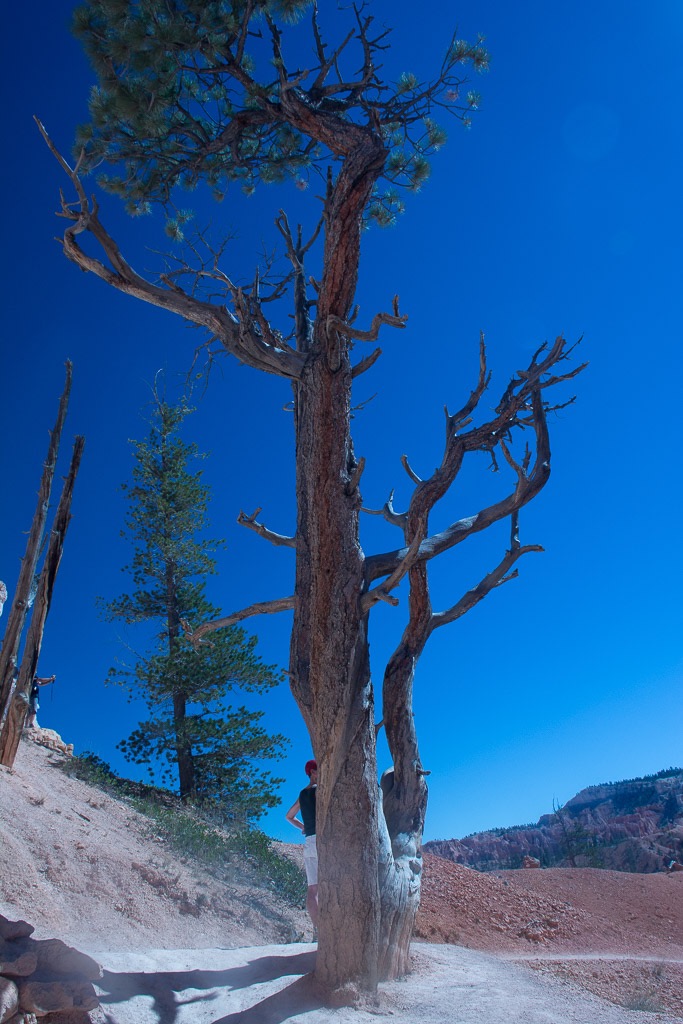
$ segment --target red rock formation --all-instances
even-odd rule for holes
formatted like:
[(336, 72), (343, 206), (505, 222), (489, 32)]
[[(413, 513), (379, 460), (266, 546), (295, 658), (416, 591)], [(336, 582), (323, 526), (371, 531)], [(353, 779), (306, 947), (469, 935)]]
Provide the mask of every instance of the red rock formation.
[(536, 824), (482, 832), (457, 840), (432, 841), (425, 844), (425, 850), (454, 862), (481, 870), (515, 869), (524, 866), (525, 859), (537, 859), (542, 866), (599, 867), (632, 872), (651, 872), (665, 870), (671, 860), (683, 861), (683, 769), (673, 769), (655, 776), (585, 788), (554, 813), (543, 815)]

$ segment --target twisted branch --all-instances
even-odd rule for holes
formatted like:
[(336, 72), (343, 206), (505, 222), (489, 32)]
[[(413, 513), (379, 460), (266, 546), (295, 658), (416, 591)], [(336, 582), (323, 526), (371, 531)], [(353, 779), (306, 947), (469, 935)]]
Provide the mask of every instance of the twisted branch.
[(296, 538), (291, 536), (282, 535), (270, 530), (262, 524), (257, 522), (256, 518), (263, 508), (258, 507), (251, 516), (247, 515), (243, 510), (240, 510), (237, 519), (238, 524), (252, 530), (271, 543), (276, 546), (284, 546), (292, 548), (296, 548)]
[(394, 491), (392, 490), (388, 499), (382, 509), (375, 510), (363, 507), (361, 511), (371, 515), (382, 515), (386, 521), (398, 527), (404, 532), (407, 524), (407, 513), (398, 513), (394, 510), (393, 503)]
[[(290, 379), (300, 379), (304, 364), (304, 356), (290, 348), (266, 321), (256, 298), (247, 303), (240, 289), (232, 290), (236, 308), (241, 315), (241, 319), (228, 311), (225, 307), (202, 301), (187, 293), (175, 283), (161, 287), (144, 279), (127, 263), (114, 240), (102, 225), (96, 200), (87, 196), (78, 175), (78, 164), (72, 169), (56, 148), (39, 119), (34, 119), (48, 147), (72, 182), (78, 198), (77, 203), (68, 203), (62, 195), (60, 215), (73, 223), (65, 229), (61, 242), (66, 256), (83, 270), (94, 274), (119, 291), (178, 314), (186, 320), (206, 328), (220, 341), (226, 350), (248, 365)], [(86, 231), (96, 239), (109, 264), (86, 254), (77, 242), (77, 236)]]
[[(584, 369), (585, 363), (563, 374), (548, 374), (557, 363), (566, 359), (565, 340), (560, 335), (550, 349), (544, 345), (535, 353), (527, 370), (519, 371), (508, 385), (495, 411), (496, 417), (459, 435), (452, 430), (452, 421), (469, 415), (473, 410), (473, 396), (483, 394), (487, 377), (481, 339), (479, 381), (468, 402), (455, 416), (449, 418), (444, 454), (441, 465), (428, 481), (420, 481), (405, 462), (405, 469), (418, 485), (410, 503), (414, 514), (420, 508), (425, 516), (451, 486), (460, 469), (465, 453), (473, 451), (486, 451), (493, 456), (498, 445), (517, 476), (516, 486), (506, 497), (471, 516), (461, 518), (439, 533), (425, 539), (421, 545), (418, 560), (425, 562), (518, 510), (526, 504), (542, 489), (550, 476), (550, 448), (546, 413), (556, 407), (543, 400), (543, 391), (559, 382), (571, 379)], [(364, 568), (367, 582), (392, 573), (406, 556), (406, 546), (398, 550), (368, 557)], [(513, 429), (532, 426), (536, 439), (535, 459), (531, 467), (531, 454), (527, 449), (521, 466), (512, 458), (507, 440)], [(542, 361), (538, 361), (542, 352), (548, 352)]]
[(374, 316), (369, 330), (364, 331), (357, 328), (351, 323), (336, 316), (330, 315), (327, 319), (327, 327), (328, 333), (333, 329), (348, 339), (358, 340), (368, 342), (377, 340), (380, 327), (385, 324), (402, 330), (406, 325), (409, 316), (399, 314), (399, 298), (397, 294), (393, 300), (393, 314), (381, 312)]
[(434, 613), (431, 618), (430, 632), (435, 628), (452, 622), (461, 617), (487, 596), (493, 589), (514, 578), (518, 575), (518, 571), (510, 572), (513, 565), (525, 554), (532, 552), (544, 552), (543, 546), (537, 545), (528, 545), (522, 546), (518, 545), (508, 551), (499, 564), (450, 608), (444, 612)]
[(181, 625), (186, 637), (195, 649), (208, 642), (203, 639), (208, 633), (221, 629), (227, 628), (250, 617), (260, 614), (270, 614), (294, 609), (295, 597), (291, 596), (270, 601), (258, 602), (224, 617), (203, 623), (194, 630), (186, 619), (181, 620)]

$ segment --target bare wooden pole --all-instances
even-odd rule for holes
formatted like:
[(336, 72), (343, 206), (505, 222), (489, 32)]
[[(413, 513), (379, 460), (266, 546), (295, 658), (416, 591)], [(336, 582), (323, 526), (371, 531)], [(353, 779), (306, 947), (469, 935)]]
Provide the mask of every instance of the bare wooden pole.
[(0, 736), (0, 764), (11, 768), (14, 762), (26, 716), (31, 685), (36, 672), (45, 625), (51, 602), (54, 585), (62, 555), (64, 542), (71, 515), (71, 505), (75, 483), (85, 443), (84, 437), (76, 436), (69, 472), (65, 480), (50, 536), (48, 547), (32, 614), (16, 687)]
[(51, 436), (38, 494), (38, 499), (16, 588), (0, 652), (0, 722), (8, 707), (21, 638), (29, 608), (29, 595), (34, 578), (47, 518), (51, 489), (55, 471), (61, 435), (67, 411), (72, 381), (72, 363), (67, 359), (65, 386), (60, 400), (57, 418)]

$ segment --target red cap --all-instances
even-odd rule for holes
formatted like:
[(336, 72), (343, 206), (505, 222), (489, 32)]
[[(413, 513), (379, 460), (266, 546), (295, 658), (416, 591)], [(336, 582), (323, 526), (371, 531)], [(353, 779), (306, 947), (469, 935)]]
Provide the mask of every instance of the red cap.
[(317, 764), (316, 760), (312, 759), (306, 762), (304, 770), (307, 776), (311, 776), (312, 771), (317, 771)]

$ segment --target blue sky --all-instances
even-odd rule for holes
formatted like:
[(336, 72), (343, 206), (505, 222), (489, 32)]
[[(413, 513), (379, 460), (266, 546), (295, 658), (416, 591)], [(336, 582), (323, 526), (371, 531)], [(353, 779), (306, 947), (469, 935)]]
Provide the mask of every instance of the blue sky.
[[(354, 419), (355, 451), (368, 459), (362, 487), (366, 505), (379, 508), (393, 487), (401, 509), (410, 491), (399, 457), (406, 452), (417, 473), (429, 473), (441, 458), (444, 404), (458, 406), (476, 380), (478, 331), (485, 331), (493, 377), (490, 403), (543, 339), (584, 337), (578, 357), (591, 363), (571, 389), (578, 402), (552, 419), (553, 477), (544, 492), (521, 516), (522, 540), (547, 549), (522, 561), (519, 579), (499, 589), (463, 620), (434, 634), (417, 671), (415, 707), (424, 765), (431, 770), (426, 838), (459, 837), (476, 830), (531, 821), (588, 784), (639, 775), (681, 763), (682, 678), (679, 406), (681, 363), (683, 214), (680, 188), (683, 154), (680, 65), (683, 13), (676, 0), (656, 0), (646, 7), (603, 1), (562, 6), (545, 2), (430, 4), (428, 18), (414, 19), (414, 5), (380, 0), (372, 6), (378, 23), (394, 25), (387, 74), (434, 68), (455, 26), (466, 39), (483, 32), (492, 58), (490, 72), (475, 81), (483, 101), (470, 132), (449, 123), (449, 143), (433, 160), (431, 178), (394, 229), (366, 234), (358, 295), (363, 323), (399, 293), (408, 328), (382, 335), (383, 358), (357, 382), (356, 402), (378, 394)], [(86, 449), (40, 664), (40, 674), (58, 674), (56, 687), (45, 693), (41, 720), (77, 745), (128, 771), (115, 748), (144, 713), (103, 682), (110, 665), (135, 638), (99, 618), (94, 598), (121, 594), (129, 548), (120, 534), (125, 508), (119, 485), (129, 477), (132, 460), (128, 439), (145, 436), (151, 381), (162, 367), (171, 391), (183, 379), (202, 336), (170, 316), (115, 294), (65, 261), (56, 245), (58, 189), (66, 183), (30, 120), (37, 113), (64, 152), (85, 112), (91, 73), (67, 27), (72, 3), (56, 0), (40, 10), (15, 5), (6, 13), (13, 46), (1, 69), (5, 108), (3, 306), (0, 577), (13, 592), (67, 358), (74, 362), (74, 386), (62, 451), (64, 473), (73, 434), (86, 434)], [(226, 611), (291, 592), (292, 552), (269, 546), (234, 523), (238, 512), (263, 506), (262, 520), (280, 533), (293, 530), (293, 437), (287, 384), (224, 360), (216, 366), (185, 435), (213, 454), (205, 473), (213, 491), (212, 534), (229, 540), (209, 596)], [(230, 274), (250, 280), (259, 252), (277, 241), (272, 222), (281, 205), (312, 228), (318, 213), (313, 188), (303, 196), (288, 186), (201, 210), (200, 217), (238, 235), (225, 257)], [(506, 528), (474, 540), (432, 566), (434, 608), (448, 607), (500, 559), (508, 540)], [(295, 838), (282, 816), (301, 786), (309, 743), (291, 696), (285, 688), (265, 704), (269, 726), (291, 737), (280, 808), (264, 824), (275, 837)], [(103, 199), (103, 219), (141, 271), (157, 266), (152, 250), (169, 248), (158, 222), (128, 220), (113, 199)], [(480, 457), (432, 519), (434, 529), (478, 509), (505, 485)], [(375, 682), (402, 628), (405, 594), (398, 610), (379, 605), (370, 624)], [(285, 615), (252, 621), (265, 659), (286, 665), (289, 621)], [(368, 517), (362, 542), (368, 553), (396, 545), (395, 529)]]

